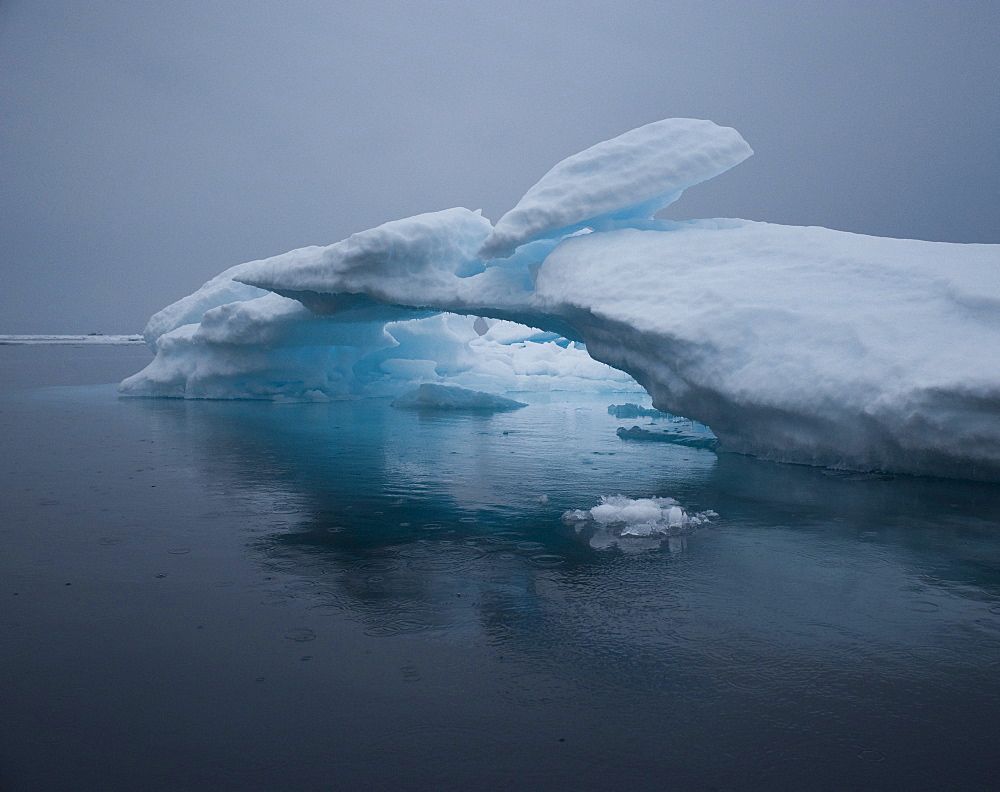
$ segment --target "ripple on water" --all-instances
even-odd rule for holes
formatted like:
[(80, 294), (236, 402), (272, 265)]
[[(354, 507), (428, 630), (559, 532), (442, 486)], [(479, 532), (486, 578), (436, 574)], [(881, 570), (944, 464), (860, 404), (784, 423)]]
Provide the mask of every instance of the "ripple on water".
[(260, 605), (271, 606), (277, 606), (286, 605), (295, 598), (294, 595), (285, 593), (275, 592), (270, 592), (257, 601)]
[(935, 603), (928, 601), (916, 601), (910, 603), (908, 607), (910, 610), (921, 613), (931, 613), (939, 611), (940, 607)]
[(954, 669), (968, 664), (964, 653), (952, 647), (922, 644), (895, 648), (883, 653), (886, 658), (900, 660), (908, 665), (914, 662), (919, 663), (924, 670), (932, 670), (940, 674), (948, 673), (948, 669)]
[[(786, 748), (776, 748), (772, 759), (757, 771), (753, 788), (766, 789), (804, 789), (817, 788), (817, 781), (821, 781), (821, 789), (856, 789), (859, 780), (857, 764), (843, 760), (847, 758), (831, 755), (827, 745)], [(857, 759), (864, 759), (872, 772), (877, 764), (859, 755)]]
[(434, 547), (418, 546), (408, 553), (400, 553), (407, 559), (406, 563), (408, 568), (415, 571), (425, 571), (438, 572), (457, 571), (467, 568), (486, 555), (485, 551), (477, 547), (463, 545), (444, 544)]
[(395, 571), (401, 567), (401, 561), (394, 558), (363, 558), (351, 562), (346, 565), (348, 570), (362, 572), (369, 572), (374, 573)]
[(0, 660), (5, 661), (24, 656), (37, 649), (34, 643), (23, 639), (15, 639), (11, 638), (0, 641)]
[(320, 615), (333, 616), (338, 616), (351, 611), (349, 604), (336, 600), (325, 600), (325, 601), (307, 606), (306, 610), (314, 612)]
[(298, 580), (294, 581), (291, 581), (284, 584), (284, 589), (291, 591), (308, 591), (316, 588), (320, 585), (318, 582), (310, 580)]
[(484, 538), (484, 541), (496, 545), (509, 545), (513, 544), (520, 538), (520, 534), (512, 531), (498, 531)]
[(364, 631), (365, 635), (376, 637), (391, 637), (425, 631), (431, 628), (433, 624), (429, 619), (416, 615), (400, 615), (378, 621), (369, 621)]
[(284, 637), (289, 640), (297, 642), (309, 642), (315, 640), (316, 636), (312, 630), (307, 628), (297, 628), (285, 632)]
[[(482, 723), (477, 722), (467, 725), (451, 723), (445, 726), (429, 719), (419, 726), (393, 730), (385, 730), (376, 736), (368, 748), (369, 755), (359, 759), (374, 768), (380, 768), (384, 776), (375, 786), (390, 788), (398, 784), (398, 771), (394, 768), (405, 767), (414, 778), (440, 777), (442, 751), (446, 746), (448, 754), (457, 757), (470, 766), (490, 767), (496, 749), (494, 741), (483, 739)], [(384, 762), (387, 756), (393, 758), (391, 763)]]
[(529, 557), (529, 562), (534, 566), (542, 568), (553, 568), (558, 567), (566, 563), (566, 558), (560, 555), (554, 554), (537, 554)]

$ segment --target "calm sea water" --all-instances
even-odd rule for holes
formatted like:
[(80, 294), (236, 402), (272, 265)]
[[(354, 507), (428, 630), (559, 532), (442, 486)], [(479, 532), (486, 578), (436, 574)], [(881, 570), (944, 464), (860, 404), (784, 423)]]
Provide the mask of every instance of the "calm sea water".
[[(614, 435), (620, 424), (605, 408), (627, 396), (526, 395), (527, 409), (495, 416), (429, 416), (393, 410), (385, 400), (318, 405), (120, 400), (107, 384), (140, 369), (150, 356), (142, 347), (0, 347), (0, 788), (41, 789), (702, 790), (995, 789), (1000, 761), (1000, 486), (899, 477), (844, 475), (667, 445), (629, 443)], [(718, 519), (651, 551), (595, 550), (559, 516), (616, 494), (674, 497), (689, 511), (716, 510)]]

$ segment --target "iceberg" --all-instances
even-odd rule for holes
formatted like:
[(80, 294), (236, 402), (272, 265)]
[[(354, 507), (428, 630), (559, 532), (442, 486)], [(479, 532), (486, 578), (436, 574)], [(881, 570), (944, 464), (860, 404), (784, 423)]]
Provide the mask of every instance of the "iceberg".
[(692, 119), (667, 119), (597, 145), (554, 166), (495, 227), (479, 213), (457, 207), (390, 222), (327, 247), (311, 247), (229, 269), (194, 293), (153, 316), (144, 336), (157, 355), (149, 367), (120, 385), (123, 395), (195, 398), (321, 399), (391, 394), (426, 383), (500, 392), (537, 389), (647, 390), (655, 409), (708, 425), (717, 437), (717, 450), (841, 469), (934, 475), (1000, 481), (1000, 245), (940, 243), (866, 236), (816, 227), (793, 227), (738, 219), (658, 220), (653, 215), (685, 189), (725, 171), (753, 153), (735, 130)]

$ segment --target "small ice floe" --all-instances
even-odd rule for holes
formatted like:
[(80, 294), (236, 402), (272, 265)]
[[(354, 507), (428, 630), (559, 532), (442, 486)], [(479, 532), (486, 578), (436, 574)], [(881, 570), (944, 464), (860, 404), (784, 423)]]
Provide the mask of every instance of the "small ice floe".
[(639, 405), (630, 402), (625, 404), (617, 405), (613, 404), (608, 406), (608, 414), (620, 419), (632, 419), (641, 417), (660, 418), (672, 418), (673, 416), (655, 409), (642, 407)]
[(645, 442), (664, 442), (687, 447), (713, 450), (718, 447), (718, 438), (706, 427), (702, 430), (695, 429), (692, 422), (685, 422), (693, 425), (688, 427), (672, 427), (665, 429), (650, 430), (635, 426), (628, 429), (620, 426), (616, 431), (617, 436), (623, 440)]
[[(568, 510), (562, 516), (563, 522), (573, 525), (578, 534), (587, 536), (588, 542), (598, 550), (617, 546), (626, 551), (657, 549), (662, 545), (663, 540), (675, 538), (686, 533), (718, 516), (715, 511), (689, 512), (684, 509), (673, 498), (647, 498), (633, 499), (620, 495), (602, 496), (600, 504), (588, 510)], [(672, 548), (679, 543), (673, 542), (668, 545)]]
[(393, 407), (408, 409), (431, 410), (455, 410), (485, 412), (492, 412), (516, 410), (528, 405), (499, 395), (452, 386), (433, 384), (422, 384), (416, 389), (405, 393), (392, 402)]

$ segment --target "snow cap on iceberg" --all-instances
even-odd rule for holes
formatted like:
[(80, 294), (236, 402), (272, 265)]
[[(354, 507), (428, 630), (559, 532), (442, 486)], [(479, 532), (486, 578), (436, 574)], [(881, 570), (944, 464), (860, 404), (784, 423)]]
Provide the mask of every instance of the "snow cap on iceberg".
[(236, 278), (239, 282), (297, 299), (319, 313), (331, 313), (340, 307), (336, 302), (316, 299), (317, 295), (366, 294), (373, 299), (394, 302), (396, 288), (402, 283), (408, 292), (429, 294), (440, 290), (456, 271), (474, 259), (478, 248), (492, 230), (490, 222), (479, 213), (462, 208), (453, 208), (389, 222), (356, 234), (304, 257), (287, 254), (248, 265)]
[(155, 351), (160, 337), (184, 325), (198, 323), (207, 311), (226, 304), (251, 300), (266, 295), (268, 292), (233, 280), (249, 268), (258, 263), (255, 261), (241, 264), (231, 267), (205, 283), (195, 292), (163, 308), (151, 317), (143, 333), (143, 337), (148, 346)]
[(507, 257), (519, 246), (535, 239), (569, 233), (587, 224), (624, 217), (650, 217), (677, 199), (684, 189), (723, 173), (751, 155), (753, 151), (736, 130), (706, 120), (675, 118), (648, 124), (591, 147), (558, 163), (522, 197), (516, 206), (501, 218), (479, 252), (486, 259)]

